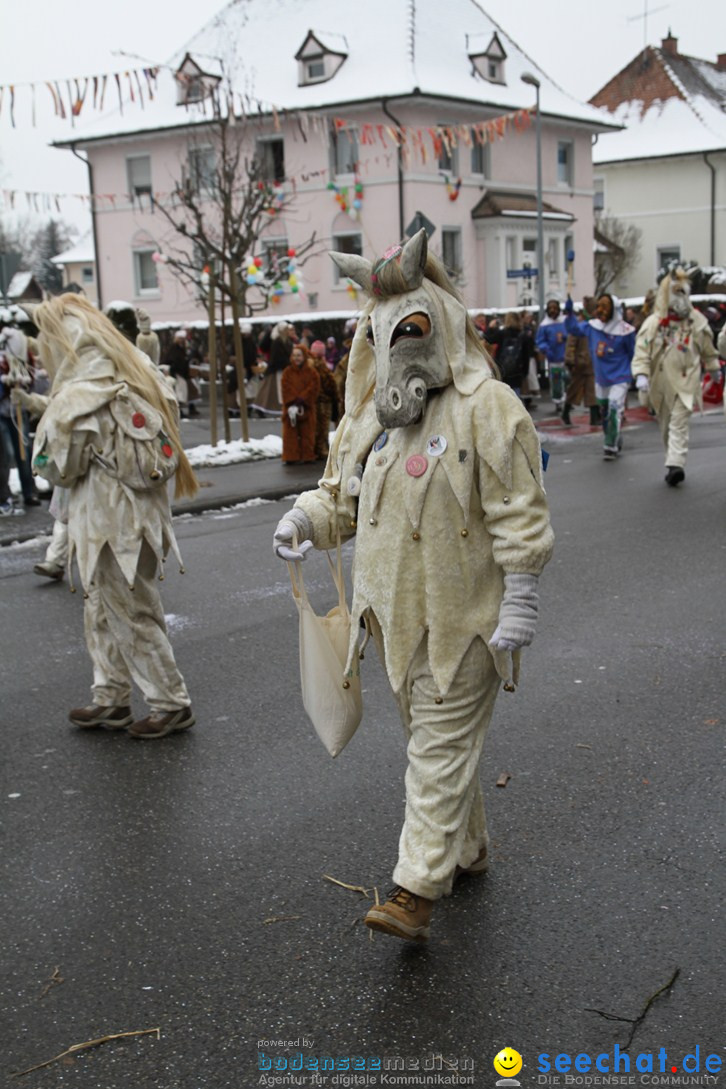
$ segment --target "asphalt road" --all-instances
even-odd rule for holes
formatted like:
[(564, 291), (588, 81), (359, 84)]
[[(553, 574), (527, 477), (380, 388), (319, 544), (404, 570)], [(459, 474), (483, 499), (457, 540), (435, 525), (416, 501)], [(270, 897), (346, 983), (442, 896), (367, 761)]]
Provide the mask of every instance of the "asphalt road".
[[(79, 733), (65, 722), (68, 708), (87, 702), (90, 669), (83, 640), (81, 594), (39, 580), (29, 571), (42, 550), (36, 545), (0, 552), (3, 612), (3, 876), (0, 908), (5, 922), (2, 1074), (8, 1085), (97, 1089), (243, 1089), (263, 1083), (257, 1053), (405, 1061), (410, 1084), (438, 1084), (422, 1069), (474, 1069), (472, 1085), (493, 1086), (492, 1058), (505, 1045), (522, 1052), (522, 1085), (557, 1084), (538, 1077), (539, 1055), (612, 1053), (634, 1034), (629, 1056), (663, 1049), (681, 1077), (685, 1053), (723, 1053), (723, 742), (724, 738), (726, 429), (721, 414), (694, 421), (687, 483), (675, 491), (664, 486), (659, 436), (652, 422), (628, 431), (621, 461), (602, 463), (598, 436), (552, 440), (547, 483), (558, 544), (542, 582), (541, 625), (517, 694), (500, 696), (481, 769), (495, 851), (489, 876), (464, 882), (435, 910), (431, 945), (424, 949), (369, 934), (360, 922), (370, 899), (325, 879), (387, 891), (403, 812), (404, 748), (394, 706), (373, 650), (364, 663), (365, 722), (338, 760), (329, 759), (304, 716), (298, 692), (296, 615), (285, 568), (271, 556), (270, 535), (286, 504), (270, 503), (176, 522), (188, 575), (169, 573), (162, 589), (177, 657), (192, 694), (198, 725), (188, 734), (151, 744), (101, 732)], [(105, 1042), (19, 1078), (9, 1076), (96, 1037), (159, 1027), (160, 1033)], [(330, 602), (326, 564), (316, 555), (305, 568), (319, 604)], [(369, 1072), (359, 1084), (396, 1084)], [(504, 790), (494, 785), (503, 771), (512, 776)]]

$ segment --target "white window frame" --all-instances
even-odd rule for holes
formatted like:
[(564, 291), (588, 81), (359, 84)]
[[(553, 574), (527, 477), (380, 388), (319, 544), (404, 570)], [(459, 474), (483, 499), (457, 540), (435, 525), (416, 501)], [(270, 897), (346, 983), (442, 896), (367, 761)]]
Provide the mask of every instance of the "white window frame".
[[(450, 278), (454, 281), (460, 280), (463, 274), (463, 255), (462, 232), (460, 227), (442, 227), (441, 246), (442, 261)], [(453, 247), (454, 260), (448, 260), (452, 253), (447, 254), (448, 247)]]
[(680, 243), (671, 243), (669, 244), (659, 244), (656, 248), (656, 273), (661, 269), (666, 267), (666, 261), (662, 256), (664, 253), (669, 254), (675, 253), (677, 255), (667, 257), (668, 263), (675, 260), (679, 262), (682, 260), (682, 248)]
[[(491, 178), (491, 146), (489, 142), (485, 144), (479, 144), (475, 139), (471, 149), (471, 163), (470, 161), (471, 174), (476, 177), (487, 179)], [(475, 162), (475, 157), (480, 158), (481, 163)], [(481, 169), (477, 168), (481, 165)]]
[[(444, 172), (451, 174), (454, 178), (459, 177), (459, 146), (452, 147), (450, 152), (445, 151), (447, 150), (442, 137), (442, 150), (438, 160), (438, 170)], [(438, 122), (438, 129), (452, 128), (456, 127), (455, 123)]]
[[(330, 131), (330, 149), (331, 171), (335, 177), (353, 177), (357, 172), (360, 156), (359, 134), (356, 126), (348, 126), (344, 129), (337, 130), (333, 124)], [(339, 153), (341, 148), (347, 152), (342, 157)], [(352, 169), (338, 169), (342, 165), (348, 166)]]
[(92, 266), (83, 266), (81, 270), (81, 274), (82, 282), (85, 284), (94, 283), (94, 270)]
[(593, 177), (593, 210), (595, 214), (605, 211), (605, 178), (600, 176)]
[[(134, 248), (132, 252), (134, 280), (134, 288), (136, 297), (140, 297), (159, 296), (160, 290), (157, 266), (151, 259), (151, 255), (156, 252), (156, 248), (152, 246)], [(153, 287), (144, 287), (142, 284), (143, 273), (142, 266), (142, 258), (149, 257), (150, 268), (153, 272), (155, 283)]]
[[(332, 246), (333, 250), (338, 252), (353, 253), (357, 255), (362, 255), (363, 249), (363, 237), (362, 232), (355, 230), (345, 230), (334, 233), (332, 239)], [(332, 262), (333, 266), (333, 282), (334, 286), (339, 286), (343, 284), (347, 284), (348, 277), (343, 275), (336, 264)], [(347, 239), (357, 239), (357, 248), (353, 249), (345, 249)]]
[(262, 248), (263, 264), (263, 270), (266, 276), (270, 278), (279, 276), (281, 278), (285, 276), (285, 270), (280, 268), (274, 269), (271, 255), (275, 255), (280, 258), (287, 258), (287, 252), (289, 248), (289, 242), (286, 236), (268, 236), (259, 240), (259, 244)]
[[(195, 192), (209, 194), (214, 192), (216, 185), (217, 153), (212, 144), (190, 146), (188, 150), (188, 163), (189, 181)], [(205, 162), (205, 170), (203, 176), (199, 170), (199, 160), (203, 154), (208, 157), (211, 153), (213, 167), (209, 171), (209, 162)]]
[(518, 259), (518, 247), (517, 245), (518, 239), (516, 235), (507, 235), (505, 238), (505, 260), (506, 270), (514, 270), (519, 268)]
[[(263, 180), (272, 183), (282, 183), (285, 179), (285, 142), (282, 136), (259, 137), (256, 144), (256, 156), (259, 162)], [(272, 149), (273, 143), (281, 145), (282, 163), (282, 174), (279, 178), (275, 176), (275, 158)]]
[[(148, 197), (152, 210), (154, 202), (153, 198), (151, 160), (151, 154), (135, 154), (126, 156), (126, 170), (129, 196), (132, 204), (136, 201), (142, 206), (144, 196)], [(140, 172), (145, 176), (142, 181), (135, 180), (134, 175), (135, 169), (134, 164), (138, 164), (144, 161), (148, 164), (148, 170)], [(148, 174), (148, 183), (145, 179)]]
[[(559, 140), (557, 143), (557, 182), (558, 186), (571, 188), (574, 184), (574, 143), (570, 140)], [(566, 152), (566, 177), (560, 177), (561, 170), (560, 153), (563, 148)]]

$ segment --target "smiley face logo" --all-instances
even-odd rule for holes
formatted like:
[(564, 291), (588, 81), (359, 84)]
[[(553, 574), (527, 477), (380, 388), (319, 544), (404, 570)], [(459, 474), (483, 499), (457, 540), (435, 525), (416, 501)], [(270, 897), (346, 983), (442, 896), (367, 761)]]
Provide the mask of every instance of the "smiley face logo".
[(507, 1047), (498, 1052), (493, 1061), (493, 1065), (497, 1073), (504, 1077), (515, 1077), (520, 1071), (523, 1064), (522, 1056), (514, 1049)]

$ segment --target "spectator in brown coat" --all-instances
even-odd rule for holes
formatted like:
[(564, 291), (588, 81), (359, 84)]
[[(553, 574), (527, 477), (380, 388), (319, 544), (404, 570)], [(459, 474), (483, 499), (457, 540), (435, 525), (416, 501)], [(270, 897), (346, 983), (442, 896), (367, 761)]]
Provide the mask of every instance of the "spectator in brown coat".
[[(600, 410), (595, 391), (595, 376), (586, 338), (570, 335), (568, 338), (565, 351), (564, 362), (570, 373), (570, 380), (567, 386), (562, 416), (562, 421), (566, 426), (572, 423), (570, 416), (573, 406), (581, 403), (590, 410), (590, 426), (599, 426), (601, 422)], [(595, 298), (586, 296), (583, 300), (583, 321), (595, 315), (597, 302)]]
[(288, 366), (282, 371), (281, 382), (282, 406), (282, 464), (308, 463), (315, 460), (316, 405), (320, 390), (320, 379), (309, 359), (308, 353), (302, 346), (296, 345), (292, 350)]
[(329, 449), (329, 434), (333, 415), (337, 414), (338, 398), (337, 385), (326, 360), (326, 346), (321, 340), (317, 340), (312, 343), (310, 350), (311, 362), (320, 379), (320, 392), (317, 400), (316, 415), (315, 460), (327, 460)]

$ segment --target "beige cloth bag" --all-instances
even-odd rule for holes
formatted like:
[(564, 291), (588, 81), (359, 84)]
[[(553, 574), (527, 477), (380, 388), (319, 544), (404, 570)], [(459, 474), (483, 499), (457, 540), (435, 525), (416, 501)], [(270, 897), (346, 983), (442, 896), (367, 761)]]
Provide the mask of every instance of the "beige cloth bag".
[(304, 584), (301, 563), (288, 563), (293, 594), (299, 613), (299, 654), (303, 705), (321, 741), (331, 756), (336, 757), (352, 738), (362, 718), (362, 701), (359, 662), (355, 662), (352, 675), (345, 675), (350, 639), (352, 619), (346, 602), (340, 541), (338, 541), (336, 566), (326, 552), (335, 585), (338, 591), (338, 604), (324, 616), (318, 616), (310, 604)]

